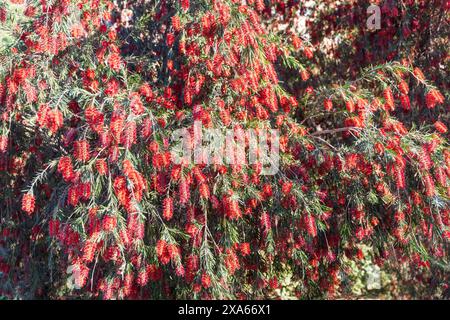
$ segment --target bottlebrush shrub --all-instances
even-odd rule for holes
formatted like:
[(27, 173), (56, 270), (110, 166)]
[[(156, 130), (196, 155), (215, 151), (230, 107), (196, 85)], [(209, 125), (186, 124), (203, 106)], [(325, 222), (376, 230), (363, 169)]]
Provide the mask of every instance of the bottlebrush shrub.
[[(272, 19), (263, 1), (188, 1), (135, 1), (127, 7), (120, 1), (88, 0), (9, 1), (23, 6), (25, 21), (13, 28), (18, 40), (1, 55), (0, 84), (1, 117), (0, 130), (1, 232), (1, 295), (56, 298), (62, 296), (111, 299), (162, 298), (261, 298), (280, 286), (279, 276), (289, 268), (298, 284), (297, 293), (300, 297), (334, 296), (346, 271), (341, 261), (358, 257), (358, 243), (370, 246), (381, 265), (401, 258), (417, 268), (436, 268), (445, 276), (448, 267), (450, 154), (448, 144), (446, 99), (415, 64), (393, 61), (362, 69), (349, 79), (327, 79), (327, 73), (313, 71), (327, 66), (314, 63), (318, 49), (303, 36), (281, 31), (267, 31)], [(260, 165), (174, 165), (170, 155), (170, 138), (175, 129), (192, 127), (195, 119), (208, 128), (276, 129), (280, 131), (280, 171), (274, 176), (261, 176)], [(9, 22), (8, 5), (3, 5), (1, 19)]]

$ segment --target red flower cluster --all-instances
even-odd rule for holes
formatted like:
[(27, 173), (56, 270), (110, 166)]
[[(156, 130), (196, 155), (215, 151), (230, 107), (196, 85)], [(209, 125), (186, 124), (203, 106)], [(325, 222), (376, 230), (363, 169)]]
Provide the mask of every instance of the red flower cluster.
[[(420, 1), (408, 1), (409, 5), (383, 9), (388, 22), (385, 29), (369, 34), (354, 22), (367, 17), (349, 1), (330, 2), (311, 11), (300, 1), (252, 1), (216, 0), (195, 5), (187, 0), (151, 1), (127, 3), (133, 20), (121, 21), (121, 1), (77, 0), (23, 4), (27, 22), (13, 27), (23, 32), (1, 57), (0, 76), (0, 182), (5, 188), (0, 194), (0, 246), (7, 248), (7, 256), (0, 261), (0, 295), (17, 296), (9, 289), (24, 285), (35, 293), (54, 298), (66, 291), (84, 298), (124, 299), (145, 298), (240, 298), (273, 296), (284, 283), (282, 278), (289, 269), (299, 294), (305, 297), (332, 297), (339, 292), (346, 261), (367, 259), (360, 246), (369, 247), (375, 263), (397, 267), (389, 255), (419, 274), (425, 274), (433, 263), (433, 272), (445, 283), (445, 273), (438, 267), (447, 263), (450, 229), (450, 160), (445, 85), (437, 59), (423, 66), (424, 57), (406, 55), (421, 41), (408, 38), (430, 32), (410, 14), (424, 9)], [(260, 150), (256, 163), (232, 163), (198, 164), (193, 162), (174, 163), (172, 153), (173, 133), (180, 129), (193, 134), (196, 120), (209, 129), (234, 129), (237, 139), (250, 140), (249, 129), (262, 139), (270, 129), (279, 139), (267, 139), (267, 149), (279, 144), (278, 173), (263, 176), (264, 150)], [(295, 13), (309, 12), (306, 25), (309, 37), (297, 34)], [(33, 280), (27, 275), (50, 264), (53, 283), (50, 287), (50, 273)], [(9, 11), (0, 8), (0, 20), (6, 27), (11, 24)], [(330, 45), (336, 35), (346, 46)], [(429, 28), (435, 28), (436, 17), (430, 14)], [(286, 29), (279, 29), (273, 21), (286, 22)], [(406, 30), (396, 31), (399, 18)], [(436, 48), (436, 54), (425, 56), (443, 58)], [(73, 22), (72, 15), (80, 16), (80, 22)], [(190, 148), (199, 142), (188, 140)]]

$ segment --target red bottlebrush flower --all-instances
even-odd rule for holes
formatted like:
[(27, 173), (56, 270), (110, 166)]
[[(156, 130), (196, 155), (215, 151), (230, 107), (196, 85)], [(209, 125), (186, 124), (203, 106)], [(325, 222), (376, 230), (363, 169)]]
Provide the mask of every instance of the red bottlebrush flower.
[(192, 290), (194, 293), (198, 293), (200, 292), (202, 287), (201, 284), (196, 283), (194, 284), (193, 285)]
[(189, 185), (185, 178), (183, 178), (180, 180), (178, 192), (179, 194), (179, 200), (180, 204), (184, 205), (187, 204), (190, 198), (190, 194)]
[(120, 71), (120, 69), (122, 65), (122, 60), (119, 54), (117, 53), (113, 53), (108, 57), (108, 61), (107, 62), (110, 68), (116, 72)]
[(161, 268), (160, 268), (155, 265), (152, 264), (147, 267), (147, 273), (151, 281), (157, 281), (161, 279), (162, 277), (162, 272)]
[(193, 272), (197, 272), (197, 271), (199, 267), (199, 257), (195, 255), (191, 255), (186, 258), (186, 268), (188, 272), (188, 273)]
[(291, 181), (284, 181), (282, 184), (282, 191), (284, 195), (285, 195), (289, 194), (292, 188), (293, 184)]
[(27, 82), (27, 83), (24, 84), (23, 89), (25, 92), (25, 93), (27, 100), (28, 103), (32, 103), (37, 101), (37, 92), (34, 86), (33, 86)]
[(46, 124), (48, 128), (53, 135), (55, 133), (62, 127), (63, 123), (63, 115), (61, 111), (57, 110), (50, 110), (48, 113), (47, 118), (47, 122)]
[(130, 273), (125, 275), (123, 286), (123, 293), (125, 297), (127, 297), (131, 295), (133, 288), (134, 277), (133, 274)]
[(359, 155), (355, 153), (350, 153), (345, 156), (345, 165), (347, 169), (355, 169), (358, 167), (359, 159)]
[(393, 110), (395, 109), (394, 100), (393, 94), (391, 89), (390, 87), (386, 87), (383, 92), (383, 95), (385, 100), (385, 104), (388, 108), (389, 110)]
[(91, 195), (91, 185), (89, 182), (85, 182), (80, 184), (80, 189), (79, 194), (80, 192), (80, 197), (84, 200), (89, 200), (89, 199)]
[(423, 177), (423, 181), (422, 181), (425, 187), (425, 192), (426, 196), (431, 197), (433, 197), (435, 194), (435, 187), (433, 179), (431, 175), (429, 174), (425, 174)]
[(41, 104), (43, 105), (40, 105), (38, 110), (37, 113), (37, 123), (41, 128), (46, 126), (48, 122), (49, 118), (49, 114), (51, 110), (46, 104)]
[(285, 115), (278, 115), (276, 118), (276, 125), (278, 128), (282, 126), (285, 121), (286, 118)]
[(366, 236), (366, 231), (363, 227), (359, 226), (361, 227), (357, 227), (356, 231), (355, 229), (355, 234), (356, 238), (360, 241), (364, 239)]
[(381, 103), (379, 99), (378, 98), (374, 98), (371, 103), (370, 106), (370, 110), (374, 112), (379, 109), (380, 109), (381, 105)]
[(222, 122), (225, 126), (229, 126), (231, 124), (231, 120), (230, 113), (228, 110), (221, 110), (220, 113), (220, 117)]
[(158, 257), (158, 259), (160, 259), (166, 255), (167, 249), (167, 245), (168, 245), (166, 241), (162, 240), (158, 240), (156, 244), (156, 253)]
[(130, 149), (132, 145), (136, 143), (136, 139), (137, 135), (136, 130), (136, 123), (133, 121), (129, 121), (131, 122), (127, 122), (125, 127), (122, 132), (120, 142), (124, 145), (126, 149)]
[(98, 133), (102, 132), (104, 121), (104, 117), (103, 113), (102, 113), (93, 106), (89, 106), (84, 110), (86, 120), (89, 124), (92, 130)]
[(446, 133), (448, 129), (447, 130), (447, 126), (444, 123), (440, 121), (436, 121), (434, 124), (436, 130), (441, 133)]
[(72, 185), (69, 189), (67, 197), (68, 203), (74, 207), (78, 205), (79, 200), (80, 196), (79, 187), (78, 185)]
[(300, 71), (300, 76), (302, 80), (303, 81), (307, 81), (310, 77), (310, 75), (308, 71), (304, 69)]
[(175, 41), (175, 35), (172, 33), (168, 33), (166, 36), (166, 43), (168, 47), (172, 47), (172, 46)]
[(5, 23), (6, 22), (7, 12), (5, 8), (0, 8), (0, 21), (1, 23)]
[(375, 142), (374, 148), (375, 152), (380, 155), (383, 155), (384, 153), (384, 147), (381, 143), (377, 142), (376, 144)]
[(421, 205), (422, 201), (421, 197), (418, 192), (414, 191), (411, 193), (411, 197), (412, 199), (414, 204), (417, 206)]
[(34, 212), (35, 206), (35, 198), (33, 194), (29, 193), (26, 194), (25, 193), (22, 199), (22, 210), (28, 214), (29, 215), (30, 215)]
[(87, 162), (88, 161), (90, 157), (89, 152), (89, 143), (85, 140), (79, 140), (74, 143), (74, 157), (79, 161), (83, 162)]
[(165, 166), (166, 165), (165, 160), (164, 154), (160, 153), (155, 153), (152, 158), (152, 164), (154, 168), (158, 171), (161, 171)]
[(354, 208), (356, 209), (352, 209), (352, 216), (355, 220), (360, 221), (365, 217), (366, 213), (362, 209)]
[(225, 197), (223, 203), (224, 201), (225, 215), (230, 219), (237, 219), (243, 216), (237, 200), (227, 197)]
[(117, 218), (109, 215), (107, 215), (103, 218), (102, 223), (102, 227), (104, 231), (109, 232), (113, 231), (116, 228), (117, 224)]
[(310, 236), (315, 237), (317, 236), (317, 229), (314, 216), (312, 214), (306, 213), (304, 216), (304, 220), (303, 222), (307, 232)]
[(297, 37), (299, 36), (293, 35), (292, 38), (292, 44), (297, 51), (302, 45), (302, 41), (301, 38)]
[(152, 124), (153, 126), (152, 121), (150, 118), (145, 118), (142, 122), (140, 134), (143, 139), (149, 139), (153, 131)]
[(395, 170), (395, 177), (396, 185), (398, 189), (404, 189), (406, 184), (404, 169), (404, 167), (396, 166), (394, 170)]
[(347, 111), (350, 113), (353, 113), (355, 110), (355, 105), (353, 101), (353, 100), (350, 99), (345, 102)]
[(93, 207), (88, 210), (88, 214), (90, 219), (95, 219), (96, 216), (98, 212), (98, 207), (95, 206)]
[(53, 219), (49, 221), (49, 233), (50, 237), (55, 237), (57, 236), (59, 232), (60, 224), (59, 220)]
[(404, 95), (408, 95), (409, 91), (409, 87), (408, 85), (405, 81), (401, 81), (398, 86), (399, 91)]
[(444, 98), (442, 94), (436, 89), (432, 89), (427, 93), (425, 97), (426, 101), (426, 105), (428, 109), (432, 109), (435, 108), (436, 105), (445, 103), (444, 102)]
[(178, 265), (175, 270), (175, 274), (180, 277), (184, 277), (186, 273), (185, 269), (183, 265)]
[(92, 262), (94, 260), (95, 252), (97, 246), (95, 242), (91, 241), (86, 241), (83, 247), (82, 254), (83, 252), (83, 256), (82, 258), (83, 262), (88, 263)]
[(206, 178), (204, 174), (202, 172), (199, 167), (194, 167), (192, 171), (197, 182), (197, 183), (201, 184), (206, 182)]
[(112, 97), (116, 96), (119, 92), (120, 88), (120, 82), (114, 78), (111, 78), (106, 84), (106, 86), (104, 92), (107, 95), (111, 97)]
[(145, 224), (141, 222), (138, 222), (133, 230), (134, 238), (137, 240), (142, 240), (144, 238), (145, 230)]
[(263, 212), (261, 215), (260, 219), (260, 223), (261, 227), (263, 230), (264, 234), (268, 235), (267, 234), (271, 229), (271, 220), (269, 215), (267, 212)]
[(199, 185), (199, 189), (200, 197), (204, 199), (208, 199), (210, 197), (210, 193), (208, 185), (206, 183), (202, 183)]
[(313, 53), (311, 49), (312, 48), (306, 47), (305, 47), (303, 51), (304, 55), (309, 59), (312, 59), (313, 57)]
[(375, 186), (375, 188), (380, 195), (385, 196), (389, 191), (386, 186), (382, 183), (377, 183)]
[(364, 125), (363, 121), (358, 117), (352, 117), (344, 120), (344, 122), (345, 126), (352, 127), (363, 127)]
[(154, 94), (151, 87), (148, 83), (143, 83), (139, 89), (139, 93), (143, 96), (144, 96), (147, 102), (149, 102), (154, 98)]
[(99, 174), (103, 176), (104, 175), (108, 172), (108, 169), (106, 159), (98, 159), (95, 164), (96, 169)]
[(173, 217), (173, 199), (170, 197), (168, 197), (163, 200), (163, 218), (168, 221)]
[(145, 110), (144, 106), (142, 102), (138, 93), (136, 92), (132, 92), (129, 97), (130, 103), (130, 107), (133, 113), (137, 115), (138, 115), (142, 114)]
[(7, 149), (8, 143), (8, 136), (4, 135), (1, 135), (0, 138), (0, 153), (4, 153)]
[(404, 212), (400, 211), (397, 211), (394, 216), (395, 220), (399, 222), (403, 222), (405, 220), (405, 216)]
[(160, 150), (158, 142), (154, 141), (151, 141), (148, 146), (148, 150), (152, 152), (152, 153), (156, 153)]
[(448, 241), (450, 241), (450, 230), (445, 230), (444, 232), (443, 230), (442, 236)]
[(327, 111), (331, 111), (333, 107), (333, 104), (331, 99), (328, 99), (324, 100), (324, 109)]
[(247, 256), (251, 253), (250, 244), (251, 243), (246, 242), (245, 243), (241, 243), (239, 248), (242, 255), (243, 256)]
[(133, 175), (132, 174), (135, 170), (133, 165), (130, 160), (126, 159), (122, 162), (122, 166), (124, 174), (129, 177), (129, 176)]
[(272, 197), (273, 193), (272, 186), (269, 184), (264, 184), (262, 190), (264, 197)]
[(188, 10), (190, 5), (190, 1), (188, 0), (180, 0), (181, 6), (184, 10)]
[(110, 125), (111, 134), (113, 138), (117, 141), (120, 141), (121, 133), (123, 129), (124, 125), (125, 118), (123, 116), (116, 114), (115, 113), (112, 117)]
[(147, 189), (147, 183), (145, 179), (143, 177), (137, 170), (133, 170), (129, 175), (128, 178), (132, 181), (134, 194), (134, 198), (138, 201), (140, 201), (142, 197), (142, 192)]
[(240, 269), (240, 266), (238, 258), (235, 253), (234, 250), (231, 249), (227, 249), (227, 254), (224, 260), (225, 265), (230, 275), (233, 275), (234, 274), (236, 270)]
[(176, 246), (178, 245), (172, 244), (167, 244), (167, 245), (163, 254), (160, 258), (159, 261), (164, 265), (168, 264), (171, 261), (177, 262), (180, 258), (181, 252), (179, 247)]
[(411, 106), (409, 96), (405, 95), (401, 95), (400, 98), (400, 102), (403, 109), (403, 110), (407, 111), (411, 110)]
[(379, 219), (376, 217), (372, 217), (370, 221), (372, 226), (375, 227), (379, 224)]
[(181, 30), (181, 24), (179, 16), (173, 16), (171, 19), (172, 25), (175, 31), (178, 32)]
[(208, 289), (211, 285), (211, 280), (210, 276), (206, 273), (203, 273), (201, 276), (201, 281), (203, 288)]
[(422, 146), (422, 149), (419, 155), (418, 154), (418, 158), (421, 169), (429, 171), (432, 166), (432, 162), (429, 151), (428, 150), (426, 146)]
[(415, 67), (413, 71), (413, 73), (418, 79), (422, 81), (425, 80), (425, 77), (423, 73), (420, 68), (416, 67)]
[(88, 68), (84, 73), (86, 78), (90, 80), (94, 80), (95, 78), (95, 71), (91, 69)]
[(394, 231), (394, 235), (400, 243), (404, 244), (408, 242), (407, 241), (405, 231), (406, 231), (405, 228), (401, 226), (397, 226)]
[(278, 280), (276, 277), (274, 277), (269, 280), (269, 284), (270, 288), (275, 290), (276, 289), (279, 287)]
[(358, 259), (359, 260), (363, 260), (364, 258), (364, 254), (362, 250), (360, 249), (358, 249), (356, 255), (356, 256)]
[(269, 115), (266, 109), (265, 109), (260, 105), (256, 105), (255, 107), (256, 111), (256, 115), (259, 119), (264, 120), (265, 120), (269, 118)]
[(447, 174), (444, 168), (440, 167), (441, 168), (436, 168), (435, 172), (435, 176), (436, 180), (440, 185), (445, 186), (446, 186), (447, 176)]
[(78, 39), (79, 39), (84, 36), (86, 32), (82, 24), (78, 23), (79, 24), (74, 24), (71, 28), (71, 34), (73, 38)]

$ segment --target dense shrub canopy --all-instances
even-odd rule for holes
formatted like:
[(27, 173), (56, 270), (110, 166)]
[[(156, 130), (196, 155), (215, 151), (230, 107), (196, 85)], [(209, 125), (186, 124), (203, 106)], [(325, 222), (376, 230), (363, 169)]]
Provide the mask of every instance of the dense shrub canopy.
[[(369, 31), (366, 26), (368, 1), (164, 0), (160, 1), (52, 0), (0, 0), (1, 31), (0, 54), (0, 229), (0, 294), (9, 297), (74, 297), (111, 299), (224, 298), (249, 298), (272, 297), (288, 275), (297, 298), (332, 297), (341, 292), (350, 261), (362, 259), (362, 245), (369, 249), (379, 266), (405, 265), (426, 282), (431, 269), (439, 290), (445, 289), (449, 279), (450, 197), (450, 151), (448, 147), (448, 5), (446, 1), (385, 1), (381, 6), (382, 29)], [(261, 135), (271, 128), (279, 131), (279, 171), (273, 175), (261, 175), (262, 163), (212, 164), (176, 163), (171, 152), (173, 133), (180, 128), (191, 131), (197, 121), (206, 129), (233, 129), (237, 138), (247, 139), (248, 128)]]

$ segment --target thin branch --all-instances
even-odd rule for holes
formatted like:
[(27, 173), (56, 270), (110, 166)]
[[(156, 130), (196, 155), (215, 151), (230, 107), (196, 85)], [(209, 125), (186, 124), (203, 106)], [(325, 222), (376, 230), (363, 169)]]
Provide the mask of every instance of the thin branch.
[(361, 128), (355, 127), (343, 127), (345, 128), (340, 128), (325, 130), (317, 131), (308, 135), (312, 136), (316, 136), (326, 134), (341, 132), (348, 131), (355, 131), (357, 132), (361, 130)]

